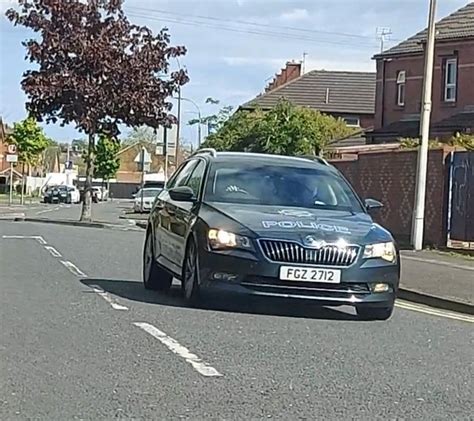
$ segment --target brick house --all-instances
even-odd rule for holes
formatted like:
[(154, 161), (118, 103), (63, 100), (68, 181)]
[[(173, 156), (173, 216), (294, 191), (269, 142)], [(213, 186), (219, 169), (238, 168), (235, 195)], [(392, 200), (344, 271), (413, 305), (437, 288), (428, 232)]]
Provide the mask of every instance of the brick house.
[(244, 104), (239, 109), (250, 110), (258, 107), (264, 110), (268, 110), (275, 106), (280, 99), (284, 98), (296, 105), (311, 108), (330, 115), (343, 118), (347, 124), (353, 127), (368, 128), (373, 126), (375, 110), (375, 73), (365, 72), (332, 71), (318, 70), (310, 71), (304, 74), (301, 73), (301, 63), (287, 62), (286, 66), (274, 78), (265, 89), (264, 93)]
[[(147, 169), (147, 173), (164, 173), (165, 165), (165, 159), (162, 153), (162, 148), (158, 145), (154, 143), (142, 142), (137, 142), (124, 148), (117, 154), (120, 159), (120, 165), (115, 178), (118, 183), (141, 183), (141, 173), (135, 160), (136, 156), (140, 154), (142, 146), (145, 147), (150, 157), (151, 161), (149, 169)], [(170, 175), (174, 170), (174, 157), (170, 156), (169, 158), (168, 174)]]
[(4, 123), (2, 118), (0, 116), (0, 171), (3, 171), (9, 168), (10, 164), (6, 161), (7, 149), (8, 148), (7, 137), (9, 131), (9, 127)]
[[(431, 137), (441, 139), (450, 137), (457, 133), (474, 133), (474, 2), (472, 2), (436, 23), (435, 61), (434, 68), (431, 123)], [(423, 79), (427, 30), (425, 29), (390, 49), (374, 56), (377, 63), (376, 106), (374, 131), (367, 133), (367, 143), (387, 143), (395, 141), (401, 137), (419, 137)]]

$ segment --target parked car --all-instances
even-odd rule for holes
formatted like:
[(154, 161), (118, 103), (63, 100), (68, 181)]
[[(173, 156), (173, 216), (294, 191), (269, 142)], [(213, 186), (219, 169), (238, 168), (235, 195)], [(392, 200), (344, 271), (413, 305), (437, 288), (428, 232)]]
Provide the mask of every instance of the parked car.
[(318, 157), (305, 158), (246, 153), (218, 152), (206, 149), (187, 159), (174, 174), (158, 197), (149, 217), (143, 256), (143, 280), (145, 288), (166, 291), (171, 287), (173, 276), (181, 280), (186, 301), (194, 306), (204, 291), (310, 300), (317, 305), (331, 306), (352, 305), (361, 319), (386, 320), (391, 316), (399, 284), (400, 274), (399, 250), (390, 232), (373, 221), (370, 213), (383, 205), (374, 199), (361, 200), (347, 181), (335, 167)]
[[(134, 197), (134, 203), (133, 208), (134, 212), (149, 212), (152, 208), (152, 206), (156, 198), (160, 193), (164, 189), (160, 188), (152, 187), (150, 188), (145, 188), (141, 189), (133, 195)], [(143, 195), (143, 208), (142, 205), (142, 193)]]
[(107, 201), (109, 196), (109, 192), (108, 191), (105, 187), (93, 186), (92, 189), (93, 192), (96, 196), (98, 201)]
[(43, 196), (43, 203), (80, 203), (80, 194), (78, 189), (74, 186), (58, 185), (53, 186), (48, 186), (45, 190)]

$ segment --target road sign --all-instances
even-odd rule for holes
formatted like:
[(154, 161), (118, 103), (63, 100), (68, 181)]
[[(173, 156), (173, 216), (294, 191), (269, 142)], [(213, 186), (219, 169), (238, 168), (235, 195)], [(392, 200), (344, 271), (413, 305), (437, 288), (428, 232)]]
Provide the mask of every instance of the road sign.
[(11, 163), (15, 163), (18, 162), (18, 155), (10, 154), (9, 153), (6, 157), (6, 161)]
[(17, 150), (17, 146), (14, 144), (9, 144), (8, 147), (7, 152), (8, 150), (8, 154), (16, 154)]

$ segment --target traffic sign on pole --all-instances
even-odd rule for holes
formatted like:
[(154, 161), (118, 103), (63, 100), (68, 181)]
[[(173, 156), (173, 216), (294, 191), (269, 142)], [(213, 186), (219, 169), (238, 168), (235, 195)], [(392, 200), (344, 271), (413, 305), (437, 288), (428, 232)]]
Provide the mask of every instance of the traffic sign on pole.
[(14, 154), (7, 154), (6, 159), (6, 161), (10, 163), (14, 163), (18, 162), (18, 155)]

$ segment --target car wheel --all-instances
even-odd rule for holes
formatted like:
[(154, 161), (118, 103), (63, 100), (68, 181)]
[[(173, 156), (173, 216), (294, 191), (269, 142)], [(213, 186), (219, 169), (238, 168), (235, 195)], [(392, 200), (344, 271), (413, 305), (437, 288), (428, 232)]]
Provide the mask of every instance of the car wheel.
[(379, 308), (367, 307), (356, 307), (356, 311), (358, 316), (361, 320), (388, 320), (392, 314), (394, 308), (393, 304), (388, 307)]
[(166, 291), (170, 289), (173, 277), (166, 271), (158, 266), (154, 257), (153, 242), (149, 229), (147, 232), (143, 256), (143, 282), (146, 289), (161, 291)]
[(186, 251), (184, 266), (183, 271), (182, 283), (182, 287), (185, 299), (188, 304), (195, 306), (199, 303), (200, 299), (200, 291), (198, 279), (198, 269), (197, 248), (195, 243), (192, 239), (188, 244)]

